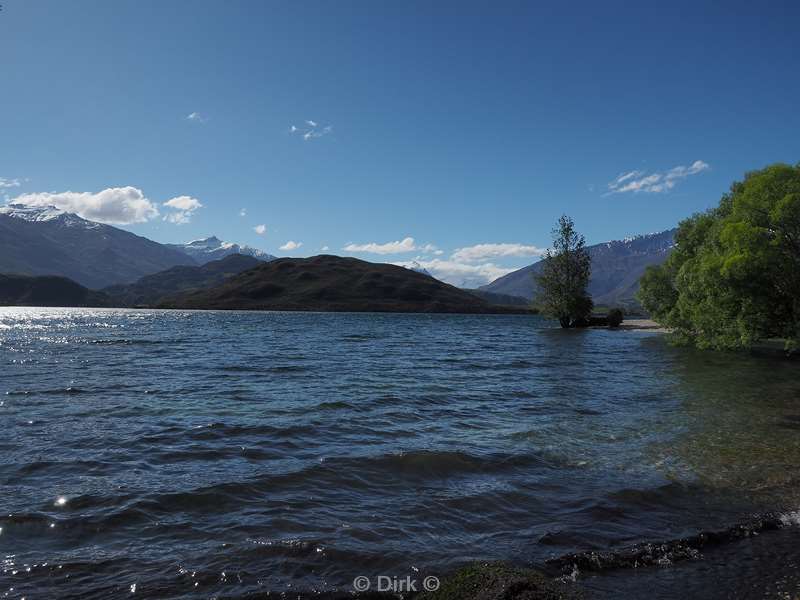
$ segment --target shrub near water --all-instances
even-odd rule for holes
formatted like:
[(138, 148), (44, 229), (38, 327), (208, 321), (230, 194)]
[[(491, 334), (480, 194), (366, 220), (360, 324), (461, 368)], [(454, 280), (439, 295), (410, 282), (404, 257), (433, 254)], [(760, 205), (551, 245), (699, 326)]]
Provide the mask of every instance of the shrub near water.
[(618, 308), (613, 308), (608, 312), (607, 319), (609, 327), (617, 327), (623, 322), (624, 316), (622, 309)]
[(778, 164), (747, 174), (744, 181), (734, 183), (717, 208), (682, 221), (676, 236), (676, 248), (663, 265), (649, 268), (642, 278), (638, 298), (655, 320), (674, 329), (677, 339), (705, 348), (725, 349), (746, 348), (763, 339), (782, 338), (788, 351), (796, 350), (800, 334), (800, 166)]

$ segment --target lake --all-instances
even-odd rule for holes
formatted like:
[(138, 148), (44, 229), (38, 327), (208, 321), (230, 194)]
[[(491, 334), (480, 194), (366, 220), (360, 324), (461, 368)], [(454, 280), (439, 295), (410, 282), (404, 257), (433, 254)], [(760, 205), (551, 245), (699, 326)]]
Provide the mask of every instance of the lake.
[[(0, 595), (11, 598), (126, 597), (183, 598), (219, 596), (239, 597), (261, 591), (307, 593), (351, 590), (354, 576), (444, 575), (472, 560), (503, 560), (532, 567), (569, 552), (621, 548), (638, 542), (668, 540), (730, 525), (761, 511), (778, 511), (794, 522), (800, 505), (800, 381), (797, 362), (745, 355), (718, 354), (671, 347), (659, 333), (599, 330), (563, 331), (537, 316), (197, 312), (78, 309), (1, 308), (0, 313), (0, 556)], [(790, 527), (705, 551), (699, 559), (659, 567), (580, 575), (577, 580), (597, 597), (775, 597), (798, 592), (798, 527)]]

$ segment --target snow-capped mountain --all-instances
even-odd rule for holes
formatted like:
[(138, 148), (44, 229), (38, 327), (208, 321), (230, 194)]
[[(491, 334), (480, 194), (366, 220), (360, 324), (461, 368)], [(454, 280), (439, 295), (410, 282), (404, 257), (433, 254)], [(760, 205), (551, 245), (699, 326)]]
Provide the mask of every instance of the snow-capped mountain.
[(86, 220), (72, 213), (66, 212), (53, 206), (30, 206), (22, 204), (12, 204), (4, 206), (0, 206), (0, 215), (11, 217), (34, 223), (38, 223), (58, 221), (65, 226), (93, 229), (104, 226), (102, 224)]
[(185, 254), (145, 238), (109, 225), (94, 222), (51, 206), (35, 207), (17, 204), (0, 207), (0, 273), (35, 275), (57, 275), (67, 277), (87, 287), (97, 289), (111, 284), (133, 282), (145, 275), (167, 269), (174, 266), (195, 264), (194, 260)]
[(434, 276), (417, 261), (415, 260), (403, 266), (409, 269), (416, 272), (421, 273), (430, 277)]
[[(675, 229), (662, 232), (643, 235), (586, 246), (592, 262), (592, 271), (588, 290), (596, 304), (600, 305), (631, 304), (638, 287), (638, 283), (647, 266), (663, 263), (674, 246)], [(480, 289), (485, 291), (523, 297), (531, 300), (535, 295), (536, 287), (534, 276), (540, 272), (542, 262), (538, 262), (501, 277)]]
[(267, 253), (262, 250), (248, 246), (229, 242), (225, 242), (219, 239), (215, 235), (207, 238), (191, 241), (184, 244), (167, 244), (168, 247), (183, 253), (189, 256), (201, 265), (205, 264), (211, 261), (218, 260), (233, 254), (240, 254), (253, 257), (263, 261), (267, 261), (274, 260), (276, 257)]

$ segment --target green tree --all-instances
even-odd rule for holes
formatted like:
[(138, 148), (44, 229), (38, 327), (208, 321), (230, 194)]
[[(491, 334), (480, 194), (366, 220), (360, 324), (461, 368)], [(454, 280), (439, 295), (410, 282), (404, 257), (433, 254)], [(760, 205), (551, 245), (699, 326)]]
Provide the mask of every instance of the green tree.
[(558, 319), (562, 327), (566, 328), (575, 326), (577, 322), (587, 318), (592, 311), (593, 303), (587, 292), (591, 266), (590, 258), (586, 250), (584, 237), (576, 232), (571, 218), (563, 214), (558, 221), (558, 225), (553, 231), (553, 247), (547, 251), (543, 260), (543, 271), (535, 277), (539, 290), (537, 294), (536, 303), (543, 314)]
[(679, 339), (704, 348), (729, 349), (746, 348), (763, 339), (776, 337), (786, 339), (786, 350), (796, 349), (800, 335), (800, 166), (777, 164), (746, 175), (744, 181), (734, 183), (717, 208), (682, 221), (676, 236), (676, 248), (663, 265), (650, 268), (642, 278), (638, 298), (655, 320), (674, 329)]

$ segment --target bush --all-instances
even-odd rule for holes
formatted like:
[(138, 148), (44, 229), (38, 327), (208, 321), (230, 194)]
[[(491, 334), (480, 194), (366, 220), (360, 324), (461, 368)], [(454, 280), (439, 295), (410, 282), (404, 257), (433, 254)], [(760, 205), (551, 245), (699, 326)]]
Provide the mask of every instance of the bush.
[(624, 315), (622, 309), (618, 308), (614, 308), (609, 311), (607, 318), (609, 327), (618, 327), (623, 321)]
[(673, 330), (676, 341), (694, 344), (699, 348), (729, 349), (748, 348), (762, 340), (777, 338), (785, 340), (785, 347), (788, 352), (800, 343), (800, 254), (798, 243), (800, 228), (800, 165), (775, 164), (759, 171), (748, 173), (743, 182), (735, 182), (716, 208), (682, 221), (675, 236), (675, 247), (663, 264), (648, 269), (640, 281), (639, 300), (655, 321)]

